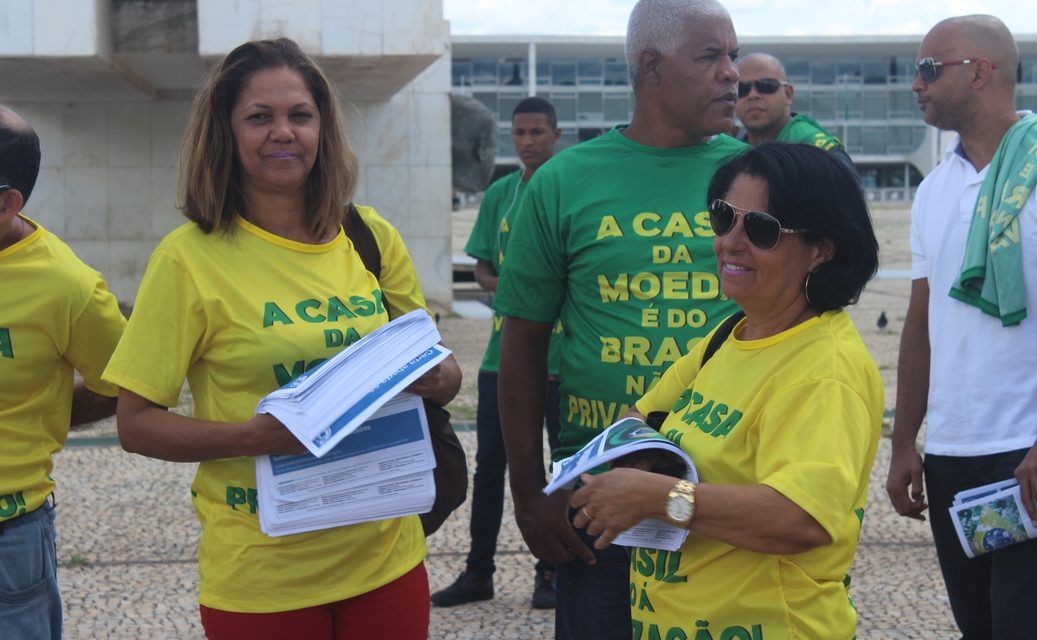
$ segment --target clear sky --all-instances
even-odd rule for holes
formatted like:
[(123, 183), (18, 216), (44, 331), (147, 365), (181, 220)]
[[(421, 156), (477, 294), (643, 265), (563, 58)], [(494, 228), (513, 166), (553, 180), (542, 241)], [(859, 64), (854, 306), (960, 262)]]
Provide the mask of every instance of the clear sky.
[[(1037, 4), (1032, 0), (867, 0), (862, 2), (822, 0), (721, 0), (732, 16), (738, 35), (922, 35), (939, 20), (947, 17), (972, 13), (988, 13), (1000, 17), (1015, 34), (1037, 34)], [(458, 35), (624, 35), (629, 13), (636, 0), (444, 0), (444, 15), (451, 23), (451, 33)]]

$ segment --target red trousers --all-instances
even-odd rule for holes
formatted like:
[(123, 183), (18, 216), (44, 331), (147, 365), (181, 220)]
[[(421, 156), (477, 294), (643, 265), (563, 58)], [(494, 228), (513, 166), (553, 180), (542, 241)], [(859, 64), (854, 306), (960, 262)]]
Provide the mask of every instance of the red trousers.
[(238, 613), (213, 609), (200, 605), (201, 622), (209, 640), (275, 640), (296, 638), (337, 640), (377, 638), (391, 638), (401, 640), (427, 640), (430, 610), (428, 577), (423, 562), (411, 571), (392, 582), (368, 593), (344, 600), (307, 608), (273, 613)]

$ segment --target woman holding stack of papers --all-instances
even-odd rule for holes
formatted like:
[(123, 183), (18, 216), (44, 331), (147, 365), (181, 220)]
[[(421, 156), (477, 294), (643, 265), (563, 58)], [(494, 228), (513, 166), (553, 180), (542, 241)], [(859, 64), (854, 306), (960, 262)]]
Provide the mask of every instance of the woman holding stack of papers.
[[(243, 43), (214, 68), (194, 104), (181, 155), (179, 196), (188, 223), (170, 233), (154, 251), (141, 285), (132, 321), (104, 376), (121, 387), (118, 411), (119, 436), (126, 450), (165, 460), (200, 462), (191, 492), (202, 529), (199, 551), (201, 619), (208, 638), (332, 638), (361, 637), (426, 638), (429, 610), (425, 539), (417, 516), (393, 518), (273, 538), (261, 533), (257, 514), (255, 455), (303, 453), (305, 447), (275, 417), (254, 413), (260, 399), (397, 316), (426, 306), (415, 270), (399, 233), (370, 207), (355, 207), (376, 238), (382, 257), (380, 278), (369, 273), (341, 225), (357, 181), (357, 161), (348, 144), (335, 90), (313, 61), (290, 39)], [(452, 399), (460, 386), (460, 371), (451, 355), (409, 389), (441, 405)], [(186, 378), (194, 397), (194, 417), (171, 414)]]
[(571, 496), (575, 525), (597, 536), (600, 549), (644, 518), (656, 518), (691, 530), (678, 552), (639, 547), (631, 552), (631, 598), (634, 638), (852, 638), (857, 618), (844, 580), (854, 558), (883, 414), (883, 388), (878, 371), (847, 312), (877, 268), (877, 244), (857, 177), (829, 154), (811, 146), (769, 143), (749, 150), (718, 169), (708, 190), (708, 210), (722, 288), (746, 313), (704, 365), (708, 336), (666, 371), (658, 383), (636, 403), (635, 416), (664, 412), (660, 433), (683, 448), (694, 462), (700, 483), (647, 471), (644, 459), (596, 476), (584, 476), (585, 485)]

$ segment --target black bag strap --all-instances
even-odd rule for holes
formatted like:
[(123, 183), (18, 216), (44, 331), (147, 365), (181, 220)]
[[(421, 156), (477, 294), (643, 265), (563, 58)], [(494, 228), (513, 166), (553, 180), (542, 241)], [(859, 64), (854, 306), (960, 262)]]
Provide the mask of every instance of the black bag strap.
[(745, 312), (739, 309), (738, 311), (723, 321), (718, 327), (712, 336), (703, 353), (700, 365), (700, 370), (727, 339), (732, 332), (735, 326), (741, 319), (745, 317)]
[[(732, 332), (735, 326), (745, 315), (744, 311), (739, 310), (726, 319), (719, 325), (709, 341), (703, 353), (700, 365), (700, 370), (712, 356), (716, 353)], [(667, 411), (655, 411), (648, 414), (645, 418), (645, 422), (651, 427), (657, 431), (659, 431), (669, 412)]]
[[(435, 500), (430, 511), (419, 516), (426, 536), (430, 535), (440, 528), (448, 516), (460, 506), (466, 498), (468, 486), (468, 475), (465, 452), (450, 422), (450, 412), (425, 398), (424, 403), (431, 441), (437, 465), (433, 471), (436, 490)], [(349, 203), (343, 221), (344, 233), (352, 242), (366, 269), (379, 279), (381, 272), (381, 253), (374, 235), (354, 205)]]
[(365, 268), (373, 274), (376, 278), (380, 278), (381, 270), (381, 253), (374, 235), (370, 228), (363, 219), (354, 205), (350, 203), (347, 208), (343, 221), (343, 228), (346, 236), (350, 239), (361, 258)]

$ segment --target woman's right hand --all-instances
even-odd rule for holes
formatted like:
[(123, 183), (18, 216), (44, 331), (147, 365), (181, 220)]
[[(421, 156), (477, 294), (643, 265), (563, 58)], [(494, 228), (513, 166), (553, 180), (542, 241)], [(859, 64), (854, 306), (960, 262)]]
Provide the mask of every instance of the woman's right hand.
[(247, 421), (239, 423), (204, 420), (171, 412), (166, 408), (128, 390), (121, 388), (117, 408), (117, 427), (121, 445), (126, 451), (164, 460), (179, 462), (197, 462), (216, 459), (269, 454), (299, 454), (307, 450), (280, 421), (268, 414), (257, 414)]
[(307, 449), (284, 424), (272, 415), (264, 413), (259, 413), (243, 425), (248, 445), (249, 455), (255, 456), (268, 454), (291, 455), (305, 453)]

